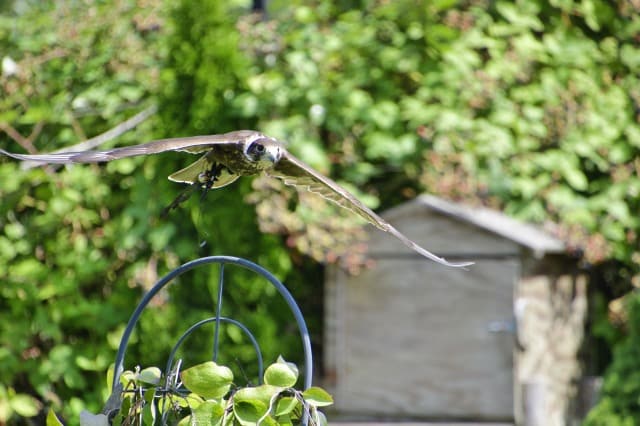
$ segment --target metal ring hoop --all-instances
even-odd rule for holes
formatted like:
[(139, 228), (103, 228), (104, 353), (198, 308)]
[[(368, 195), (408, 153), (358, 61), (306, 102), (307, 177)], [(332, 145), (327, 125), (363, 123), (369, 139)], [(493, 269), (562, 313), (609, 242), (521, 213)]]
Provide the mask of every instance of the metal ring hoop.
[(228, 321), (220, 316), (221, 290), (223, 282), (224, 264), (236, 265), (252, 271), (262, 276), (274, 286), (287, 303), (297, 323), (302, 342), (304, 357), (304, 389), (311, 387), (312, 377), (312, 362), (311, 342), (306, 323), (298, 306), (288, 289), (271, 273), (257, 264), (242, 258), (227, 256), (207, 256), (188, 262), (174, 269), (158, 281), (145, 295), (134, 311), (128, 322), (120, 342), (115, 361), (115, 369), (112, 386), (112, 392), (116, 392), (118, 388), (119, 378), (124, 370), (124, 360), (127, 346), (131, 335), (143, 311), (155, 295), (175, 278), (196, 267), (208, 264), (220, 264), (220, 281), (218, 299), (218, 308), (215, 319), (216, 334), (214, 346), (214, 354), (217, 350), (217, 329), (222, 321)]

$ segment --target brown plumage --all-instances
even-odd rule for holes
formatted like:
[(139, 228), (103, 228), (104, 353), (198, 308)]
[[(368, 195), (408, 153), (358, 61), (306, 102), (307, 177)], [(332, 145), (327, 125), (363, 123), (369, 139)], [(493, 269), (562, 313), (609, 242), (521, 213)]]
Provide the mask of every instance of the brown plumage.
[(169, 180), (202, 185), (208, 188), (218, 188), (229, 184), (239, 177), (263, 173), (283, 180), (285, 184), (295, 186), (318, 194), (342, 207), (354, 212), (376, 227), (394, 236), (407, 246), (423, 256), (446, 266), (457, 267), (469, 266), (473, 262), (452, 263), (429, 252), (412, 241), (362, 203), (353, 195), (332, 180), (324, 176), (289, 153), (280, 142), (255, 131), (243, 130), (219, 135), (200, 136), (157, 140), (144, 144), (99, 151), (67, 152), (44, 154), (15, 154), (0, 149), (0, 153), (16, 159), (52, 164), (91, 163), (111, 161), (126, 157), (153, 154), (169, 151), (182, 151), (194, 154), (204, 154), (200, 159), (185, 168), (170, 175)]

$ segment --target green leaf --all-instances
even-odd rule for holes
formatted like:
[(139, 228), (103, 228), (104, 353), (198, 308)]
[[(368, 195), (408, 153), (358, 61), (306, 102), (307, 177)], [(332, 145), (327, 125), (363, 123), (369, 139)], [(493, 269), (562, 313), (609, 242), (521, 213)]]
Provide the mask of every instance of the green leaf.
[(122, 403), (120, 409), (120, 414), (116, 417), (122, 420), (127, 417), (131, 409), (133, 402), (133, 397), (132, 393), (125, 393), (125, 397), (123, 398)]
[(131, 382), (136, 380), (136, 373), (130, 370), (125, 370), (120, 376), (120, 381), (124, 388), (125, 387)]
[(220, 366), (211, 361), (209, 361), (184, 370), (181, 374), (181, 378), (185, 386), (193, 392), (206, 398), (221, 398), (228, 392), (233, 381), (233, 374), (230, 369), (224, 366)]
[(264, 373), (264, 380), (265, 384), (286, 388), (293, 387), (297, 381), (299, 372), (295, 364), (286, 362), (282, 357), (279, 357), (277, 362), (269, 366)]
[(634, 68), (640, 67), (640, 53), (636, 47), (631, 44), (623, 44), (620, 49), (620, 59), (624, 64), (633, 69)]
[(260, 419), (267, 413), (269, 406), (261, 401), (252, 399), (248, 400), (236, 401), (234, 397), (233, 411), (237, 420), (244, 426), (256, 425), (259, 419)]
[(4, 233), (12, 240), (17, 240), (21, 238), (25, 235), (25, 230), (24, 226), (20, 223), (7, 223), (4, 227)]
[(158, 385), (160, 383), (161, 375), (162, 375), (161, 370), (157, 367), (149, 367), (144, 369), (137, 374), (137, 379), (138, 381), (154, 385)]
[(248, 387), (239, 389), (233, 396), (234, 402), (241, 401), (258, 401), (268, 405), (270, 402), (273, 396), (281, 392), (282, 388), (265, 384), (260, 386), (254, 387)]
[(280, 398), (276, 405), (275, 416), (281, 416), (286, 415), (292, 412), (299, 404), (299, 400), (293, 397), (287, 396)]
[(142, 409), (143, 424), (148, 424), (150, 425), (155, 424), (156, 414), (156, 405), (154, 404), (155, 394), (156, 396), (155, 388), (145, 390), (144, 395), (144, 399), (145, 403)]
[(223, 404), (219, 402), (209, 401), (205, 401), (192, 410), (191, 416), (195, 424), (199, 426), (213, 426), (220, 425), (224, 415), (225, 409)]
[(10, 397), (9, 402), (11, 408), (19, 415), (23, 417), (32, 417), (38, 414), (41, 405), (39, 401), (35, 398), (27, 394), (17, 394)]
[(113, 382), (115, 371), (115, 366), (116, 365), (112, 364), (108, 367), (106, 378), (106, 385), (108, 389), (111, 389)]
[(237, 391), (233, 396), (233, 411), (238, 421), (244, 426), (255, 424), (259, 419), (263, 425), (277, 424), (271, 416), (266, 415), (272, 409), (271, 405), (281, 390), (281, 388), (265, 384), (257, 387), (253, 387), (243, 388)]
[(193, 424), (191, 415), (189, 415), (183, 418), (178, 422), (178, 426), (190, 426)]
[(293, 426), (293, 423), (291, 417), (287, 415), (282, 415), (284, 416), (278, 416), (277, 419), (277, 424), (280, 426)]
[(52, 409), (51, 408), (48, 412), (46, 419), (46, 426), (63, 426), (63, 424)]
[(194, 393), (191, 393), (186, 396), (182, 398), (177, 398), (175, 401), (179, 406), (184, 408), (191, 407), (196, 407), (206, 401), (201, 396)]
[(333, 399), (330, 394), (321, 388), (317, 387), (311, 387), (304, 391), (302, 395), (306, 403), (313, 406), (318, 407), (328, 406), (333, 404)]
[(253, 426), (257, 425), (266, 426), (275, 426), (279, 424), (272, 416), (268, 414), (269, 406), (259, 401), (254, 400), (250, 401), (242, 401), (234, 404), (233, 409), (233, 413), (236, 421), (243, 426)]
[(561, 172), (571, 187), (577, 190), (582, 191), (586, 190), (588, 186), (588, 181), (586, 176), (580, 169), (574, 168), (570, 166), (565, 167), (561, 168)]
[(629, 206), (624, 200), (618, 199), (611, 199), (607, 204), (606, 209), (609, 214), (615, 218), (622, 224), (625, 224), (630, 222), (632, 216), (629, 210)]

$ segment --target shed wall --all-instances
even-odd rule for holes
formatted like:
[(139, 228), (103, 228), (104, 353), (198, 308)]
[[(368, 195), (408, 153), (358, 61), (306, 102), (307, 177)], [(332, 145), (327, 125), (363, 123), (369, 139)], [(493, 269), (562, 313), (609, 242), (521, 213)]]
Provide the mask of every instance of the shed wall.
[(517, 260), (484, 260), (468, 271), (452, 270), (421, 259), (409, 258), (378, 259), (376, 267), (352, 278), (335, 268), (326, 288), (325, 367), (335, 382), (334, 391), (337, 410), (364, 415), (414, 416), (428, 418), (509, 419), (513, 417), (513, 338), (511, 334), (488, 332), (488, 325), (494, 321), (509, 321), (512, 317), (513, 290), (519, 269)]

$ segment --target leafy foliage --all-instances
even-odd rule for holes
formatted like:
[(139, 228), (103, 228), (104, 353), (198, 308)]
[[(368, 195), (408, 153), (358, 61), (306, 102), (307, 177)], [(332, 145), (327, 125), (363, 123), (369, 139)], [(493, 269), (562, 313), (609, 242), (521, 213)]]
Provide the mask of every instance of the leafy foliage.
[(589, 414), (584, 423), (585, 426), (618, 426), (633, 425), (637, 424), (638, 414), (640, 410), (640, 387), (639, 383), (640, 377), (637, 361), (640, 356), (640, 299), (637, 293), (627, 297), (627, 303), (632, 304), (628, 308), (631, 315), (628, 322), (630, 327), (628, 338), (615, 349), (613, 362), (609, 368), (603, 384), (601, 399), (598, 404)]
[[(111, 361), (111, 353), (133, 303), (140, 295), (140, 281), (132, 277), (145, 266), (143, 262), (132, 262), (146, 243), (136, 239), (136, 215), (143, 207), (130, 207), (128, 189), (136, 180), (127, 164), (116, 166), (112, 180), (102, 179), (99, 167), (73, 168), (57, 173), (53, 168), (23, 171), (13, 162), (1, 162), (0, 167), (0, 270), (0, 333), (3, 344), (0, 354), (0, 380), (8, 398), (0, 397), (12, 410), (3, 410), (0, 423), (16, 417), (37, 414), (43, 406), (65, 404), (65, 414), (78, 413), (85, 401), (94, 409), (105, 398), (105, 388), (95, 385)], [(101, 132), (124, 120), (142, 107), (156, 84), (157, 56), (137, 53), (155, 42), (155, 35), (144, 30), (143, 20), (154, 20), (154, 13), (130, 9), (126, 1), (85, 8), (79, 3), (40, 2), (37, 7), (16, 9), (0, 18), (0, 38), (6, 63), (15, 63), (9, 71), (4, 65), (0, 85), (0, 127), (4, 132), (0, 143), (7, 149), (53, 150)], [(116, 278), (129, 275), (131, 281)]]
[(169, 7), (167, 13), (171, 18), (167, 30), (169, 34), (162, 47), (166, 52), (166, 56), (161, 74), (162, 87), (158, 97), (163, 133), (171, 137), (182, 135), (191, 135), (221, 133), (237, 129), (239, 124), (252, 125), (251, 121), (238, 122), (232, 113), (229, 100), (235, 96), (235, 92), (241, 90), (247, 75), (248, 65), (246, 58), (238, 52), (238, 34), (232, 29), (233, 23), (226, 14), (227, 10), (222, 3), (210, 1), (196, 2), (180, 1)]
[[(111, 418), (114, 425), (135, 424), (143, 425), (160, 424), (176, 424), (181, 425), (196, 424), (219, 425), (290, 425), (307, 415), (310, 425), (327, 425), (326, 419), (318, 408), (333, 404), (331, 396), (321, 388), (313, 387), (300, 391), (293, 388), (298, 376), (297, 368), (280, 357), (277, 362), (269, 366), (265, 372), (264, 385), (240, 387), (233, 385), (234, 378), (230, 369), (210, 361), (181, 371), (175, 370), (167, 377), (162, 377), (159, 369), (154, 367), (133, 371), (126, 371), (120, 376), (123, 387), (120, 409)], [(85, 413), (80, 425), (108, 425), (108, 417), (103, 414), (93, 415)], [(276, 375), (280, 380), (268, 382), (267, 377), (274, 378), (273, 370), (287, 373)]]
[[(200, 254), (220, 253), (250, 257), (284, 280), (307, 284), (303, 276), (317, 268), (300, 261), (295, 273), (280, 238), (259, 233), (254, 214), (242, 201), (251, 190), (250, 182), (242, 182), (231, 191), (209, 194), (206, 201), (195, 200), (163, 221), (159, 216), (181, 188), (165, 179), (169, 172), (183, 167), (190, 158), (128, 159), (113, 164), (63, 168), (35, 168), (23, 172), (17, 163), (0, 161), (0, 333), (4, 345), (0, 351), (0, 422), (38, 413), (44, 421), (43, 408), (49, 405), (68, 419), (77, 419), (82, 408), (98, 411), (109, 393), (100, 379), (112, 361), (124, 324), (143, 292), (167, 271)], [(236, 127), (229, 119), (217, 127), (202, 128), (203, 122), (215, 123), (229, 106), (223, 94), (241, 81), (216, 78), (214, 72), (227, 73), (242, 57), (232, 55), (233, 23), (217, 1), (199, 2), (200, 13), (188, 13), (187, 2), (167, 11), (153, 0), (143, 10), (128, 0), (82, 5), (50, 2), (16, 10), (0, 20), (0, 43), (17, 67), (1, 75), (1, 145), (9, 150), (48, 151), (66, 146), (112, 128), (160, 97), (159, 121), (142, 123), (134, 134), (123, 134), (119, 143), (130, 144), (158, 137), (150, 129), (214, 132)], [(141, 319), (129, 357), (159, 364), (185, 326), (211, 314), (217, 282), (205, 271), (191, 275), (189, 284), (173, 286)], [(279, 302), (271, 302), (274, 289), (241, 271), (229, 273), (227, 308), (244, 320), (261, 342), (265, 357), (281, 353), (297, 361), (298, 344), (294, 330), (285, 329), (289, 319)], [(243, 362), (253, 357), (253, 349), (244, 336), (225, 329), (220, 343), (232, 342), (237, 351), (228, 357)], [(210, 39), (200, 50), (190, 51), (191, 63), (167, 52), (164, 46), (199, 45), (191, 39), (179, 41), (181, 36)], [(210, 348), (206, 335), (195, 335), (191, 343), (193, 360)], [(201, 103), (197, 115), (173, 114), (194, 99)], [(175, 28), (194, 28), (186, 33), (167, 32), (165, 15), (170, 15)], [(179, 88), (163, 85), (167, 74), (181, 80)], [(301, 294), (313, 292), (313, 285), (299, 286)], [(225, 84), (206, 86), (207, 78)], [(199, 76), (192, 85), (187, 76)], [(314, 298), (306, 306), (318, 306)], [(202, 18), (206, 24), (193, 23)]]

